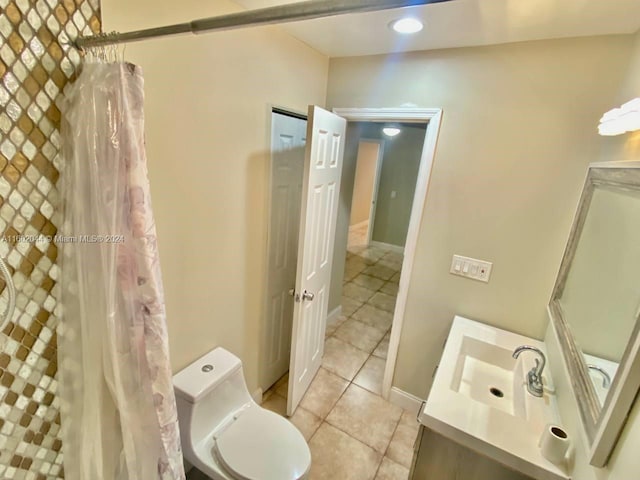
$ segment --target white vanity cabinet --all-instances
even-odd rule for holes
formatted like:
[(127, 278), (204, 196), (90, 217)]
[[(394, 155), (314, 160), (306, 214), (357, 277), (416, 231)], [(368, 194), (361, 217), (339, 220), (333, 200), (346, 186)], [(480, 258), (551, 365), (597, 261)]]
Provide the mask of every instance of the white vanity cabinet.
[(540, 341), (456, 315), (454, 320), (427, 400), (418, 413), (418, 420), (422, 426), (416, 452), (413, 478), (431, 480), (526, 480), (569, 480), (570, 476), (564, 466), (552, 463), (543, 456), (538, 442), (548, 425), (561, 425), (553, 392), (553, 382), (546, 370), (541, 373), (545, 390), (540, 397), (529, 392), (530, 372), (538, 369), (537, 361), (545, 355), (545, 345)]
[(477, 453), (421, 425), (420, 430), (415, 443), (413, 460), (409, 478), (414, 480), (532, 480), (532, 478), (511, 469), (487, 457)]

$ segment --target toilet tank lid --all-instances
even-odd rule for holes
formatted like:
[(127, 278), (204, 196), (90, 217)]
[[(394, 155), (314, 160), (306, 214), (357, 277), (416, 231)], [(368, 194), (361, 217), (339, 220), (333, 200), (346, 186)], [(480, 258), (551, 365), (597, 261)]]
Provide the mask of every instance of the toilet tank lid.
[(209, 352), (173, 376), (173, 383), (176, 394), (191, 403), (195, 403), (199, 401), (214, 388), (229, 377), (233, 373), (241, 367), (241, 360), (230, 352), (221, 347), (217, 348)]

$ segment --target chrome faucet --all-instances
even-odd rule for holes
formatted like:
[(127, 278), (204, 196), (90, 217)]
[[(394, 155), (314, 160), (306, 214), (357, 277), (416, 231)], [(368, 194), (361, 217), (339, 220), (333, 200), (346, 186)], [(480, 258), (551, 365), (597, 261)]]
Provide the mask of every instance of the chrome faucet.
[(518, 358), (521, 353), (526, 350), (534, 351), (541, 357), (535, 359), (535, 366), (527, 373), (527, 389), (530, 394), (537, 397), (543, 397), (543, 388), (542, 373), (546, 363), (546, 358), (543, 352), (539, 349), (535, 347), (527, 345), (523, 345), (516, 348), (511, 356), (515, 359)]
[(609, 387), (611, 383), (611, 379), (609, 375), (606, 371), (606, 370), (599, 366), (591, 364), (587, 364), (588, 369), (593, 370), (598, 372), (602, 375), (603, 379), (602, 383), (602, 387), (606, 389), (609, 388)]

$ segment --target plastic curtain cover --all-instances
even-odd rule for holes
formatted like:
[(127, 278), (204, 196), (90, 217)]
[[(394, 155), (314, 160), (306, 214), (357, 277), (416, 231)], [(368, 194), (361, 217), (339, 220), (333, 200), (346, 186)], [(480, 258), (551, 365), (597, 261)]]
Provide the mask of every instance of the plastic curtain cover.
[(124, 480), (185, 479), (169, 358), (164, 298), (149, 187), (144, 146), (143, 79), (140, 69), (128, 63), (86, 63), (79, 77), (66, 93), (62, 126), (64, 162), (62, 192), (64, 207), (64, 223), (57, 241), (62, 247), (61, 283), (63, 309), (58, 350), (65, 479), (70, 480)]

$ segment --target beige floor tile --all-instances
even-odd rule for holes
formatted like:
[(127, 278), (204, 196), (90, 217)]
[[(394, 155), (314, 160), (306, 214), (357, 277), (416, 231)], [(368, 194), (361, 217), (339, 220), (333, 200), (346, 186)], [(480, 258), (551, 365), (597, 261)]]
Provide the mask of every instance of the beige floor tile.
[(294, 424), (303, 435), (307, 443), (322, 423), (322, 419), (311, 412), (300, 406), (299, 406), (289, 420)]
[(390, 337), (389, 332), (381, 341), (376, 348), (371, 354), (377, 357), (382, 359), (386, 359), (388, 355)]
[(359, 257), (360, 257), (366, 260), (371, 260), (376, 262), (383, 258), (387, 254), (387, 250), (375, 247), (370, 247), (365, 250), (359, 253)]
[(343, 280), (343, 284), (344, 282), (345, 284), (349, 282), (359, 275), (361, 271), (352, 270), (348, 269), (345, 269)]
[(352, 382), (377, 395), (381, 395), (385, 366), (386, 363), (384, 359), (372, 355), (365, 363)]
[(343, 295), (345, 296), (364, 303), (372, 297), (376, 292), (367, 288), (363, 287), (352, 282), (350, 282), (343, 286)]
[(396, 297), (394, 296), (379, 292), (378, 292), (369, 299), (367, 303), (375, 307), (389, 312), (393, 312), (395, 308)]
[(274, 393), (264, 400), (261, 406), (266, 409), (278, 414), (282, 416), (286, 415), (287, 400), (283, 397), (279, 395)]
[(325, 329), (325, 340), (334, 334), (338, 327), (337, 325), (327, 325)]
[(384, 457), (376, 475), (375, 480), (407, 480), (409, 476), (409, 469), (391, 460), (387, 457)]
[(352, 318), (367, 324), (380, 330), (385, 331), (389, 330), (391, 328), (393, 319), (393, 313), (380, 309), (368, 304), (365, 304), (352, 315)]
[(349, 382), (342, 378), (322, 368), (320, 368), (309, 388), (301, 400), (300, 406), (322, 419), (325, 418), (348, 386)]
[(355, 300), (350, 297), (342, 296), (341, 301), (342, 311), (342, 315), (349, 317), (359, 309), (363, 304), (363, 302)]
[(352, 319), (348, 319), (335, 331), (334, 336), (339, 339), (344, 341), (370, 354), (374, 350), (385, 334), (385, 331), (377, 329), (362, 322)]
[(348, 258), (345, 263), (345, 268), (363, 267), (362, 268), (362, 269), (366, 268), (368, 265), (364, 258), (360, 257), (359, 254), (355, 254)]
[(372, 276), (363, 274), (360, 274), (351, 281), (355, 284), (366, 288), (375, 291), (379, 290), (383, 286), (385, 282), (384, 281)]
[(328, 325), (332, 325), (338, 326), (338, 327), (348, 319), (348, 316), (341, 314), (342, 315), (335, 316), (332, 318), (330, 322), (328, 322)]
[(347, 380), (351, 381), (355, 376), (367, 359), (369, 354), (345, 342), (334, 337), (329, 337), (325, 342), (325, 348), (322, 365), (326, 369), (334, 373)]
[(378, 265), (383, 266), (391, 269), (397, 272), (401, 270), (402, 266), (402, 261), (398, 261), (388, 260), (384, 258), (380, 260), (375, 264)]
[(398, 291), (399, 287), (398, 283), (390, 282), (386, 282), (380, 289), (381, 292), (394, 296), (397, 296)]
[(349, 244), (346, 250), (354, 256), (357, 256), (368, 248), (366, 245), (361, 245)]
[(309, 443), (312, 459), (309, 480), (373, 480), (381, 460), (380, 454), (364, 444), (324, 422), (319, 428)]
[(288, 393), (288, 380), (289, 376), (288, 373), (280, 379), (274, 386), (275, 390), (275, 393), (285, 398), (286, 400)]
[(407, 468), (411, 468), (411, 463), (413, 456), (413, 447), (419, 429), (403, 424), (399, 424), (387, 449), (386, 456), (397, 463), (401, 464)]
[(383, 260), (389, 261), (402, 262), (405, 256), (401, 253), (390, 251), (384, 255)]
[(334, 317), (331, 321), (327, 323), (325, 330), (325, 338), (330, 336), (334, 333), (336, 329), (346, 321), (348, 317), (344, 315), (341, 315)]
[(402, 413), (402, 409), (388, 402), (381, 397), (370, 392), (356, 385), (351, 384), (326, 419), (327, 422), (373, 448), (380, 453), (385, 453)]
[(399, 282), (400, 278), (401, 272), (396, 272), (390, 279), (390, 281), (397, 283)]
[(380, 265), (374, 265), (368, 267), (362, 271), (362, 273), (373, 276), (379, 278), (383, 280), (388, 280), (393, 277), (393, 275), (397, 273), (396, 271), (387, 267)]
[(419, 421), (417, 419), (417, 412), (411, 412), (404, 410), (400, 420), (399, 425), (401, 425), (414, 429), (417, 436), (420, 425)]

